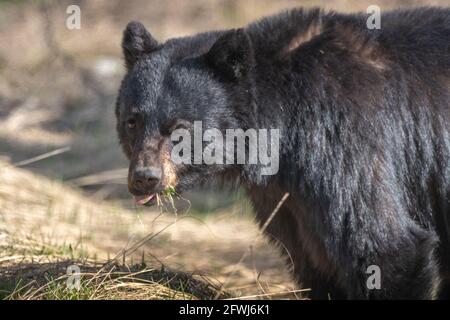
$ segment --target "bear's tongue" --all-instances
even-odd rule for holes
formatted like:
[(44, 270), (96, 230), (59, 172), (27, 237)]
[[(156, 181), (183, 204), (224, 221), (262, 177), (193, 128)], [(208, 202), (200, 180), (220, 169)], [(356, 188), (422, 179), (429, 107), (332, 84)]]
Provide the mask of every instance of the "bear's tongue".
[(140, 205), (144, 205), (150, 201), (154, 198), (155, 194), (147, 194), (149, 195), (138, 196), (134, 196), (135, 202), (136, 204)]

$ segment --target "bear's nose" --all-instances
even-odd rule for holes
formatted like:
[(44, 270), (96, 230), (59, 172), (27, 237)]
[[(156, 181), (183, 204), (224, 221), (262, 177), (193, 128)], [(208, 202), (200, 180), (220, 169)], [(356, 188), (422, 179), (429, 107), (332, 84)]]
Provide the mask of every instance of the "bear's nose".
[(134, 189), (145, 194), (153, 192), (155, 188), (158, 184), (161, 178), (162, 173), (160, 169), (155, 167), (139, 167), (134, 170), (132, 177), (132, 184)]

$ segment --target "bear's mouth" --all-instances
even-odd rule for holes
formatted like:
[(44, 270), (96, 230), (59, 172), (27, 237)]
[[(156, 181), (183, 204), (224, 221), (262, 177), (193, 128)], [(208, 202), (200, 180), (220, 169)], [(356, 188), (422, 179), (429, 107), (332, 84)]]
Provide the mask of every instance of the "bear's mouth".
[(173, 201), (172, 197), (179, 194), (176, 192), (174, 187), (169, 185), (169, 186), (164, 189), (160, 191), (159, 190), (153, 193), (150, 193), (142, 195), (137, 195), (135, 194), (133, 195), (135, 202), (136, 205), (145, 206), (151, 206), (157, 203), (160, 204), (160, 201), (164, 201), (164, 200), (173, 202)]
[(156, 195), (154, 192), (153, 194), (149, 194), (140, 196), (134, 196), (135, 203), (138, 205), (147, 206), (149, 206), (155, 203), (156, 199)]

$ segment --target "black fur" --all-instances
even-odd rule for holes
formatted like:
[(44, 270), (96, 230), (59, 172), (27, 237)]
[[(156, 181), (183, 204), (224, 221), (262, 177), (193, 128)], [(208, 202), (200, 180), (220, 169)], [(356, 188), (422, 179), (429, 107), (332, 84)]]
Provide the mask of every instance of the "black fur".
[[(450, 278), (450, 10), (441, 8), (420, 8), (415, 10), (390, 12), (382, 15), (380, 31), (366, 29), (366, 14), (346, 15), (318, 10), (294, 10), (261, 20), (242, 29), (201, 34), (191, 37), (172, 39), (158, 47), (143, 27), (134, 23), (125, 31), (124, 44), (128, 72), (122, 84), (117, 104), (119, 137), (126, 153), (131, 158), (130, 171), (140, 161), (163, 166), (160, 145), (168, 145), (169, 128), (178, 120), (203, 120), (203, 128), (280, 128), (282, 135), (279, 173), (274, 176), (259, 176), (257, 167), (244, 165), (224, 166), (189, 165), (176, 166), (177, 190), (185, 190), (217, 175), (237, 180), (246, 187), (262, 225), (285, 192), (291, 194), (267, 229), (267, 233), (287, 251), (294, 263), (293, 273), (300, 286), (311, 288), (311, 297), (328, 299), (402, 298), (425, 299), (449, 296), (449, 286), (440, 282)], [(381, 290), (369, 290), (366, 285), (368, 265), (378, 265), (381, 269)], [(126, 121), (132, 115), (139, 125), (132, 132), (126, 128)], [(133, 30), (142, 36), (133, 37)]]

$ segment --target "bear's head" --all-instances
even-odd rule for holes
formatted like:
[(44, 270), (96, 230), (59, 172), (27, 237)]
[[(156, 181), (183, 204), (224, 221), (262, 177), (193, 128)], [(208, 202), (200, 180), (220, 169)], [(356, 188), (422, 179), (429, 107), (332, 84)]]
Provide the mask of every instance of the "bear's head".
[[(244, 30), (240, 29), (221, 32), (206, 33), (191, 37), (172, 39), (163, 44), (157, 42), (141, 23), (131, 21), (124, 32), (122, 45), (127, 71), (121, 85), (116, 106), (117, 128), (121, 145), (130, 161), (128, 179), (129, 190), (139, 204), (154, 204), (155, 195), (171, 187), (178, 192), (191, 188), (214, 176), (235, 172), (238, 168), (232, 165), (211, 164), (195, 161), (195, 143), (194, 132), (195, 126), (200, 124), (203, 131), (213, 128), (222, 132), (230, 128), (240, 128), (245, 129), (250, 126), (249, 111), (252, 98), (252, 92), (250, 75), (253, 64), (253, 54), (250, 39)], [(186, 154), (186, 148), (177, 154), (193, 161), (174, 161), (172, 155), (176, 144), (171, 137), (175, 129), (180, 133), (180, 140), (186, 140), (183, 134), (191, 134), (191, 154)]]

